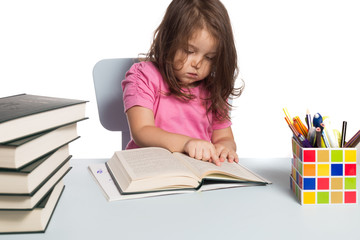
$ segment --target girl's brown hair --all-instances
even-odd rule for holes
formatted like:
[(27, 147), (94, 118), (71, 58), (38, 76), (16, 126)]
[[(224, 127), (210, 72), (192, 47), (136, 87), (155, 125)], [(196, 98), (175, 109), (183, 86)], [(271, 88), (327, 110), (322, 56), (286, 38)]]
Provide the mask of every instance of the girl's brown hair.
[(228, 98), (240, 96), (243, 88), (235, 88), (234, 84), (238, 74), (237, 59), (237, 55), (230, 20), (227, 11), (223, 5), (219, 0), (173, 0), (168, 7), (163, 19), (161, 23), (155, 32), (153, 42), (147, 56), (147, 60), (153, 62), (158, 68), (164, 79), (169, 86), (170, 93), (187, 100), (193, 97), (183, 90), (180, 82), (176, 79), (173, 68), (173, 62), (176, 51), (181, 48), (186, 48), (189, 39), (195, 31), (206, 28), (210, 33), (218, 41), (217, 53), (213, 60), (213, 72), (202, 81), (209, 94), (207, 112), (213, 111), (219, 120), (229, 119), (229, 112), (233, 106), (228, 102)]

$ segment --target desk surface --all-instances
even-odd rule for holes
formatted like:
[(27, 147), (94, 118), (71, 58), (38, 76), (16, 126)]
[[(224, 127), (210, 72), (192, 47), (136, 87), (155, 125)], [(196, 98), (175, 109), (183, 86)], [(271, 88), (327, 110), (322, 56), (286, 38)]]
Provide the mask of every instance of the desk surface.
[[(111, 202), (107, 202), (100, 189), (88, 170), (87, 166), (92, 163), (101, 163), (107, 159), (88, 160), (76, 159), (70, 160), (73, 168), (65, 178), (66, 187), (47, 229), (45, 233), (33, 234), (0, 235), (0, 239), (62, 239), (171, 239), (288, 239), (347, 239), (360, 239), (360, 211), (359, 204), (353, 205), (301, 206), (296, 200), (289, 187), (290, 159), (240, 159), (241, 163), (273, 182), (272, 185), (219, 190), (197, 193), (172, 195), (140, 199)], [(356, 186), (360, 186), (358, 177)]]

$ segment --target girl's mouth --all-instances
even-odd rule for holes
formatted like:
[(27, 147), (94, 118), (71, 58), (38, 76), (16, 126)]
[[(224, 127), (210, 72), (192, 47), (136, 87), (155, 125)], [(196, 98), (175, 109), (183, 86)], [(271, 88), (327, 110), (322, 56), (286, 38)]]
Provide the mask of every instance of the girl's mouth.
[(197, 78), (198, 76), (198, 74), (194, 73), (187, 73), (188, 76), (192, 78)]

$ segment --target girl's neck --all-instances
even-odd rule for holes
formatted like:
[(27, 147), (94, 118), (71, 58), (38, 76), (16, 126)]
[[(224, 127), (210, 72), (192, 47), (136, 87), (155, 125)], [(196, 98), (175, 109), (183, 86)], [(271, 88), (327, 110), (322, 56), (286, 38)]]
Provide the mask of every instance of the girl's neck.
[(199, 81), (195, 82), (191, 84), (185, 85), (181, 85), (182, 89), (192, 89), (198, 87), (202, 84), (202, 81)]

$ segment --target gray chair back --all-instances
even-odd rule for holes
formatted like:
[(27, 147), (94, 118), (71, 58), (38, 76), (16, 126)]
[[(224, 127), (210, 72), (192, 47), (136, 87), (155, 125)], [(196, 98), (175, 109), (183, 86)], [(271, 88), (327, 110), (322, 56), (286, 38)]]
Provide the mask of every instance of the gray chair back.
[(138, 61), (137, 58), (119, 58), (115, 59), (105, 59), (96, 63), (93, 69), (93, 79), (100, 122), (105, 129), (112, 131), (122, 131), (122, 149), (126, 149), (125, 148), (130, 139), (130, 132), (126, 115), (124, 111), (123, 94), (121, 83), (124, 78), (126, 73), (133, 64)]

